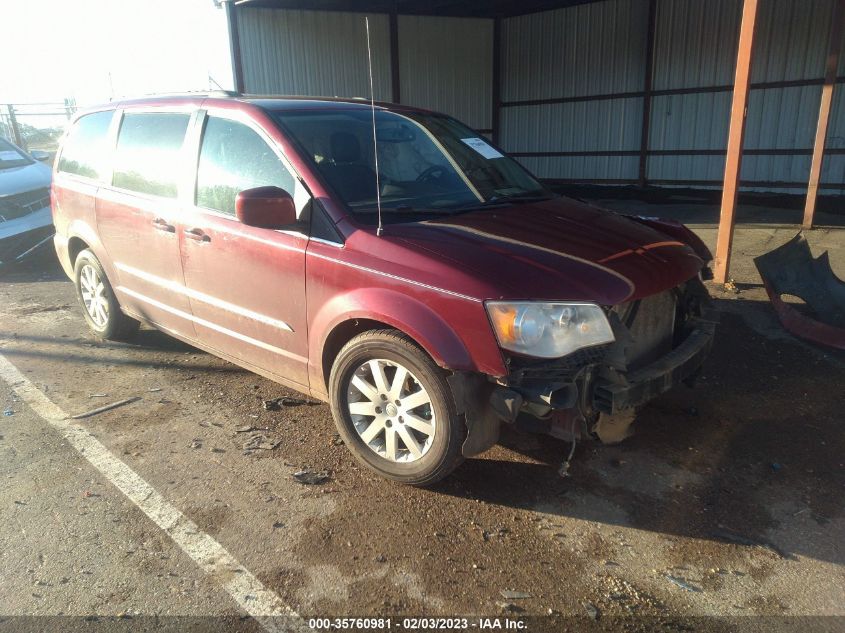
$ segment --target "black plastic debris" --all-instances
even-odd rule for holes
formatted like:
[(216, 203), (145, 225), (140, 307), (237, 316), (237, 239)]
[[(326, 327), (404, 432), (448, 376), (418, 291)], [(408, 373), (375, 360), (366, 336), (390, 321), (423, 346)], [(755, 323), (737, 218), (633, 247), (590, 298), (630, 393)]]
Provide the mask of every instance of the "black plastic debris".
[(118, 401), (86, 412), (71, 416), (70, 419), (82, 419), (91, 417), (138, 401), (142, 399), (136, 396)]
[(330, 480), (330, 476), (328, 472), (324, 471), (317, 472), (308, 470), (301, 470), (296, 472), (291, 476), (298, 482), (307, 485), (320, 485)]
[(270, 411), (278, 411), (285, 407), (304, 406), (302, 405), (314, 406), (322, 403), (310, 400), (285, 396), (280, 398), (272, 399), (263, 401), (263, 409)]

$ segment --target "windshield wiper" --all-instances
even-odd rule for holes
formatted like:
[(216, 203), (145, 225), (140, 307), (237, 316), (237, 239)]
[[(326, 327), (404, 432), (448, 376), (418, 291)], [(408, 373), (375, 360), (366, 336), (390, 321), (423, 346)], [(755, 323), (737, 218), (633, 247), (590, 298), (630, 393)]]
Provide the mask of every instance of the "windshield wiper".
[[(383, 215), (408, 214), (447, 214), (451, 212), (452, 208), (438, 208), (434, 207), (416, 208), (409, 205), (403, 205), (396, 207), (382, 207), (381, 211)], [(365, 207), (353, 207), (353, 212), (358, 213), (362, 213), (373, 214), (379, 212), (376, 206), (367, 206)]]
[(493, 202), (529, 202), (547, 200), (556, 197), (556, 195), (549, 192), (544, 192), (542, 193), (535, 193), (531, 194), (527, 193), (521, 194), (515, 194), (499, 196), (495, 196), (488, 201)]
[(475, 210), (502, 207), (513, 203), (526, 202), (532, 202), (546, 200), (556, 197), (554, 194), (546, 193), (541, 194), (517, 194), (498, 196), (494, 196), (485, 201), (452, 207), (448, 207), (454, 211), (463, 212)]

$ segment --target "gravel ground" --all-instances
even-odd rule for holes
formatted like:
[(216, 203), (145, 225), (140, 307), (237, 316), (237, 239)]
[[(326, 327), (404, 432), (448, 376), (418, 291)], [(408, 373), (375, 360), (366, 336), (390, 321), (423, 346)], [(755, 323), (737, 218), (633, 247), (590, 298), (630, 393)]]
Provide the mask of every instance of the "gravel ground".
[[(366, 616), (505, 616), (527, 619), (529, 630), (687, 630), (843, 630), (845, 626), (845, 539), (842, 411), (845, 356), (799, 343), (779, 330), (758, 287), (750, 284), (738, 294), (713, 291), (724, 317), (714, 353), (697, 388), (669, 392), (638, 413), (634, 436), (619, 446), (579, 444), (568, 479), (556, 472), (570, 445), (551, 438), (505, 431), (500, 445), (465, 464), (448, 480), (427, 491), (390, 484), (359, 468), (337, 437), (327, 406), (304, 404), (267, 412), (263, 400), (299, 395), (152, 330), (143, 330), (134, 344), (100, 343), (88, 334), (70, 285), (50, 256), (0, 278), (0, 352), (55, 403), (73, 415), (123, 398), (140, 397), (138, 401), (79, 422), (303, 617)], [(159, 615), (158, 624), (186, 627), (192, 617), (217, 616), (231, 628), (256, 629), (255, 621), (243, 619), (235, 602), (158, 528), (0, 381), (0, 438), (0, 631), (46, 623), (3, 616), (99, 615), (115, 626)], [(329, 475), (323, 484), (306, 486), (292, 476), (302, 469)]]

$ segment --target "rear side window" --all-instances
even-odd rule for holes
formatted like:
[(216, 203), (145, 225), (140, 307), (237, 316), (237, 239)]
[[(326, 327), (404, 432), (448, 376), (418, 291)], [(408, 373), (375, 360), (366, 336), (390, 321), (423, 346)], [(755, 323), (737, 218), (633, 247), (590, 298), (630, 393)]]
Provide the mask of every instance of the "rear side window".
[(275, 185), (294, 195), (294, 178), (271, 148), (258, 133), (246, 125), (230, 120), (211, 116), (207, 120), (203, 137), (197, 176), (196, 202), (198, 206), (234, 215), (236, 195), (241, 191), (261, 186)]
[(177, 197), (179, 176), (182, 172), (180, 163), (180, 154), (190, 117), (188, 113), (125, 113), (121, 125), (115, 155), (114, 166), (113, 185), (136, 192), (170, 198)]
[(108, 132), (113, 114), (112, 110), (85, 115), (76, 121), (64, 142), (58, 164), (58, 171), (103, 181), (107, 171), (106, 159), (109, 154), (107, 145), (108, 141)]

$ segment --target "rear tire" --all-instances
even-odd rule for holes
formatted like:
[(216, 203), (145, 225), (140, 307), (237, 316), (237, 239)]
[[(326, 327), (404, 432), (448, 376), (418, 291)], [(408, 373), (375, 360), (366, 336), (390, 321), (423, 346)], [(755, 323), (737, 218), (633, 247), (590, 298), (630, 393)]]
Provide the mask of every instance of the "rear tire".
[(449, 475), (462, 461), (461, 447), (466, 436), (466, 428), (462, 417), (457, 414), (452, 394), (442, 369), (407, 336), (395, 330), (375, 330), (362, 333), (352, 339), (342, 348), (333, 364), (329, 381), (330, 402), (334, 419), (340, 435), (355, 457), (368, 468), (386, 478), (402, 483), (419, 486), (431, 485)]
[(135, 335), (139, 327), (139, 322), (123, 313), (100, 263), (91, 250), (85, 249), (78, 254), (74, 266), (74, 278), (78, 299), (83, 309), (83, 314), (90, 329), (99, 338), (110, 340), (127, 340)]

